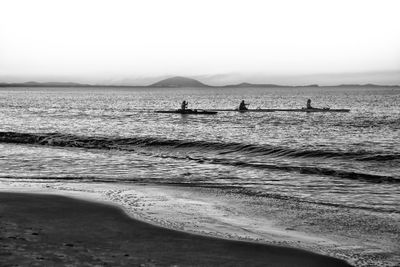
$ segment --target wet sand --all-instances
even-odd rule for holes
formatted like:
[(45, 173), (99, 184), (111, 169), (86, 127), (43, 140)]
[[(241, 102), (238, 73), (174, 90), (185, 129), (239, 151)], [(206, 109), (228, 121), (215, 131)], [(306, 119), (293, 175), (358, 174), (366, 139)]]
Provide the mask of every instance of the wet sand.
[(123, 211), (113, 206), (69, 198), (61, 196), (34, 194), (10, 193), (0, 193), (0, 266), (7, 266), (123, 266), (304, 266), (351, 266), (343, 261), (333, 258), (297, 249), (237, 241), (233, 241), (202, 236), (167, 229), (148, 224), (128, 217)]

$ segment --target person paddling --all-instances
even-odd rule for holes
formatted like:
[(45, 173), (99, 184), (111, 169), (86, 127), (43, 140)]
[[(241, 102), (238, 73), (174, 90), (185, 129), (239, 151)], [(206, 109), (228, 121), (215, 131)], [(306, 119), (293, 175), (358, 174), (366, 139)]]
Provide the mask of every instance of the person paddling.
[(307, 100), (307, 104), (306, 108), (309, 109), (313, 109), (313, 107), (311, 105), (311, 99), (309, 99)]
[(246, 104), (244, 100), (242, 100), (239, 106), (239, 110), (248, 110), (247, 105), (249, 105), (247, 102)]
[(188, 102), (185, 100), (184, 100), (181, 105), (181, 110), (184, 111), (186, 110), (188, 106)]

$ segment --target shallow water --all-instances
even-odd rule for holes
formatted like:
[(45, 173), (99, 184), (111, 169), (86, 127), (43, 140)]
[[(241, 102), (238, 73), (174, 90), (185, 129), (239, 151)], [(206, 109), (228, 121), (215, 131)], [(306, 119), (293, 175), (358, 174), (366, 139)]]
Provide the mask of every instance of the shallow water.
[[(326, 205), (378, 211), (384, 213), (400, 213), (400, 108), (400, 90), (396, 88), (307, 88), (195, 89), (191, 88), (179, 89), (163, 88), (159, 89), (45, 88), (3, 88), (0, 92), (0, 178), (19, 178), (61, 180), (123, 182), (133, 183), (140, 182), (182, 185), (197, 187), (237, 188), (242, 194), (281, 198), (291, 198), (297, 201), (316, 203)], [(314, 107), (351, 108), (351, 113), (294, 113), (290, 112), (250, 113), (220, 112), (214, 116), (167, 114), (157, 114), (152, 111), (177, 108), (183, 99), (189, 100), (189, 108), (235, 108), (242, 98), (251, 103), (250, 108), (301, 108), (308, 98), (312, 98)]]

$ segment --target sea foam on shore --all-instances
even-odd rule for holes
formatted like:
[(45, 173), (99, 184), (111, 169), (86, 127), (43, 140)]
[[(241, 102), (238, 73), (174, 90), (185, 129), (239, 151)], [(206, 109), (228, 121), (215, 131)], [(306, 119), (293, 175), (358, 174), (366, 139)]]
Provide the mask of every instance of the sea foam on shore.
[(150, 185), (106, 184), (102, 183), (95, 184), (48, 182), (37, 183), (13, 182), (8, 180), (1, 183), (0, 191), (28, 192), (57, 194), (114, 204), (123, 208), (127, 214), (134, 218), (157, 225), (181, 231), (228, 239), (248, 241), (306, 249), (311, 251), (344, 259), (358, 266), (395, 266), (400, 258), (396, 236), (400, 231), (399, 219), (395, 214), (390, 222), (371, 212), (349, 210), (306, 203), (297, 203), (287, 200), (245, 196), (233, 191), (225, 191), (209, 188), (196, 188)]
[(0, 266), (106, 266), (230, 266), (234, 265), (247, 266), (269, 266), (273, 267), (286, 266), (350, 266), (343, 261), (333, 258), (301, 250), (247, 242), (231, 241), (190, 234), (151, 225), (128, 217), (120, 209), (107, 205), (59, 196), (44, 194), (36, 194), (6, 193), (2, 192), (0, 196), (0, 207), (2, 219), (0, 223), (0, 239), (2, 243), (0, 250)]

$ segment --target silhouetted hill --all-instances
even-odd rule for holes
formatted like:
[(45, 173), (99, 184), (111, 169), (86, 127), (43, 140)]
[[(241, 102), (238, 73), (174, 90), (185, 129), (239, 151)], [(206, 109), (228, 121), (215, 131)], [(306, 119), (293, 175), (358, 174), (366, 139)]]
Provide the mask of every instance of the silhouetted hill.
[(243, 82), (245, 83), (226, 85), (221, 87), (240, 88), (267, 88), (286, 87), (319, 87), (319, 85), (315, 84), (306, 85), (296, 86), (281, 85), (273, 84), (257, 84), (249, 83)]
[(176, 77), (168, 78), (155, 83), (151, 85), (148, 86), (150, 87), (209, 87), (208, 85), (204, 84), (197, 80), (189, 78), (177, 76)]
[(244, 82), (243, 83), (237, 84), (226, 85), (222, 87), (231, 87), (238, 88), (261, 87), (287, 87), (285, 86), (273, 84), (255, 84)]

